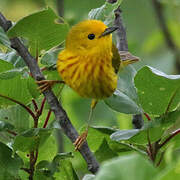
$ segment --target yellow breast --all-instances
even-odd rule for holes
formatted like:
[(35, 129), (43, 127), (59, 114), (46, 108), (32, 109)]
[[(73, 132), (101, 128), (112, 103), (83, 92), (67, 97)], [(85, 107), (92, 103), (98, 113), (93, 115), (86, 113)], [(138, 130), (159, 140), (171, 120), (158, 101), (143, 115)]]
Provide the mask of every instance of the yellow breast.
[(74, 55), (66, 50), (64, 50), (59, 54), (57, 64), (57, 69), (60, 75), (67, 85), (68, 85), (77, 92), (80, 96), (89, 98), (100, 99), (106, 98), (112, 95), (112, 94), (115, 90), (117, 86), (117, 75), (116, 75), (112, 66), (112, 54), (109, 54), (101, 56), (93, 56), (95, 57), (89, 56), (80, 56)]

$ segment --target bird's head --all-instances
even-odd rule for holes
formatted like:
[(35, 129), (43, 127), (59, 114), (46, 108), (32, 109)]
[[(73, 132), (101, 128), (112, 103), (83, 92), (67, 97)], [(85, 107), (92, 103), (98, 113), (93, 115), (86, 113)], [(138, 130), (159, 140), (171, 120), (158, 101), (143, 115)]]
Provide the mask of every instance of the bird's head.
[(66, 41), (66, 49), (70, 50), (79, 54), (99, 53), (100, 52), (102, 53), (107, 51), (111, 51), (112, 45), (112, 37), (111, 33), (117, 29), (117, 27), (110, 27), (108, 28), (102, 21), (96, 20), (85, 20), (72, 27), (72, 28), (68, 34)]

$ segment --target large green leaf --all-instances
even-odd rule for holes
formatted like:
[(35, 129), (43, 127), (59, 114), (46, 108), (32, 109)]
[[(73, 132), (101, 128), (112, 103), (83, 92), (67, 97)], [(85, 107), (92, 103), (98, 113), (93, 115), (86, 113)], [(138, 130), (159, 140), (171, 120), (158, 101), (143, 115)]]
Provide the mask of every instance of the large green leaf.
[(115, 133), (118, 132), (117, 130), (112, 128), (106, 127), (96, 126), (94, 126), (89, 128), (88, 136), (87, 138), (88, 144), (93, 152), (94, 150), (102, 161), (103, 158), (105, 159), (111, 156), (112, 156), (112, 154), (110, 155), (106, 154), (105, 152), (103, 153), (107, 155), (103, 157), (99, 153), (105, 146), (108, 150), (108, 152), (116, 152), (113, 154), (115, 157), (115, 154), (120, 152), (135, 151), (142, 152), (139, 148), (133, 145), (132, 145), (131, 141), (129, 144), (129, 141), (125, 142), (120, 142), (119, 140), (115, 139), (111, 140), (110, 137), (110, 135)]
[(58, 23), (59, 18), (50, 7), (47, 9), (43, 10), (27, 16), (21, 19), (8, 31), (8, 35), (10, 38), (19, 36), (22, 37), (27, 38), (29, 41), (29, 45), (30, 51), (33, 55), (40, 54), (42, 50), (46, 51), (52, 48), (53, 47), (58, 45), (64, 41), (67, 33), (68, 31), (68, 25), (65, 23)]
[(23, 108), (19, 105), (15, 105), (7, 108), (0, 109), (0, 120), (6, 123), (10, 123), (14, 126), (15, 130), (15, 131), (20, 132), (21, 132), (28, 129), (29, 127), (30, 122), (29, 119), (29, 113)]
[(70, 160), (68, 159), (64, 159), (66, 160), (62, 160), (61, 159), (60, 164), (59, 172), (56, 172), (55, 174), (55, 178), (58, 180), (62, 180), (60, 179), (67, 180), (79, 180), (79, 179), (76, 173)]
[(138, 99), (135, 87), (134, 86), (134, 77), (136, 73), (135, 69), (131, 66), (129, 64), (129, 66), (123, 69), (119, 74), (118, 85), (117, 89), (114, 93), (110, 98), (105, 99), (105, 103), (111, 108), (116, 111), (123, 113), (130, 114), (138, 114), (142, 113), (142, 109), (141, 108), (138, 104)]
[(102, 165), (94, 180), (118, 180), (116, 179), (129, 180), (152, 180), (155, 175), (156, 175), (157, 171), (157, 170), (151, 163), (151, 162), (143, 158), (142, 156), (136, 154), (134, 155), (122, 156), (118, 158), (108, 161)]
[(6, 180), (18, 179), (18, 172), (20, 169), (20, 168), (23, 164), (23, 162), (17, 154), (12, 155), (12, 151), (9, 147), (4, 144), (0, 142), (0, 179), (5, 180)]
[[(22, 73), (25, 71), (23, 70), (27, 71), (24, 68), (14, 69), (13, 65), (3, 60), (0, 60), (0, 95), (6, 96), (13, 99), (21, 102), (22, 103), (26, 104), (30, 102), (32, 98), (28, 88), (29, 78), (25, 77), (22, 77)], [(0, 105), (11, 105), (15, 104), (15, 103), (5, 98), (1, 97), (0, 98)], [(34, 91), (37, 91), (35, 88), (34, 89)], [(32, 86), (31, 89), (33, 88)]]
[(27, 130), (16, 136), (14, 141), (13, 146), (14, 151), (18, 150), (24, 152), (29, 152), (33, 150), (34, 150), (40, 146), (41, 147), (51, 134), (52, 133), (52, 129), (42, 128), (33, 128), (28, 130)]
[(121, 4), (122, 0), (118, 0), (117, 2), (112, 4), (107, 2), (106, 0), (105, 4), (98, 8), (94, 9), (93, 9), (89, 12), (88, 17), (91, 19), (97, 19), (102, 21), (107, 25), (113, 24), (112, 23), (114, 20), (115, 15), (114, 14), (114, 10), (117, 9), (120, 4)]
[(36, 176), (42, 175), (46, 177), (47, 179), (47, 177), (51, 177), (53, 176), (55, 172), (59, 172), (59, 169), (62, 164), (61, 162), (66, 159), (69, 158), (73, 158), (72, 153), (61, 153), (57, 154), (53, 159), (52, 162), (46, 161), (48, 160), (43, 160), (39, 162), (36, 166)]
[(103, 139), (102, 143), (99, 148), (95, 153), (96, 159), (99, 161), (97, 162), (102, 162), (104, 161), (115, 157), (119, 155), (111, 149), (108, 144), (106, 139), (104, 137), (104, 141)]
[(173, 111), (177, 106), (180, 102), (180, 75), (167, 75), (164, 73), (154, 68), (147, 66), (146, 66), (141, 69), (138, 72), (135, 77), (135, 84), (138, 91), (138, 94), (140, 102), (145, 112), (147, 112), (151, 114), (161, 115), (162, 114), (167, 113), (167, 111)]
[(149, 139), (150, 137), (151, 142), (154, 142), (160, 139), (161, 139), (161, 137), (164, 132), (164, 127), (158, 122), (149, 122), (144, 125), (143, 129), (138, 129), (122, 130), (118, 130), (111, 135), (111, 139), (119, 142), (120, 141), (126, 141), (133, 144), (147, 144), (148, 142), (147, 134), (149, 134)]

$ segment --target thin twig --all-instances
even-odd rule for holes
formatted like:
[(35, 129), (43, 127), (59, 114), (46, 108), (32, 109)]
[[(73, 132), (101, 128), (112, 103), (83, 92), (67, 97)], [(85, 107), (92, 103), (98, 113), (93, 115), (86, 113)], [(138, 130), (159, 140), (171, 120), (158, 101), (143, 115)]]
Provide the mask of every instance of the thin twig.
[[(78, 133), (70, 121), (65, 111), (62, 107), (61, 105), (54, 94), (50, 89), (49, 89), (44, 92), (43, 93), (46, 98), (48, 103), (49, 103), (51, 110), (54, 112), (56, 119), (59, 123), (63, 131), (69, 138), (73, 143), (77, 138), (79, 136)], [(44, 80), (45, 79), (38, 66), (35, 58), (31, 56), (31, 55), (28, 50), (21, 42), (19, 38), (13, 38), (9, 40), (11, 41), (11, 47), (15, 49), (24, 60), (26, 64), (29, 68), (32, 75), (36, 81)], [(99, 165), (95, 157), (90, 150), (87, 144), (88, 143), (84, 143), (79, 151), (82, 155), (86, 162), (88, 166), (88, 170), (92, 172), (92, 173), (96, 173), (98, 171)], [(0, 24), (5, 31), (6, 31), (12, 26), (12, 22), (11, 24), (9, 20), (8, 22), (5, 17), (0, 12)]]

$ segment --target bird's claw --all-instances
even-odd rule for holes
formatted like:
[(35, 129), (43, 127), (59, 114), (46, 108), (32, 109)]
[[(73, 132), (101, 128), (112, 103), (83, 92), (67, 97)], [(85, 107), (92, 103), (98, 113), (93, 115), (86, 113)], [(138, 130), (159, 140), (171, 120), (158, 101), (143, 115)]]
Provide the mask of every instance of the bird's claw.
[(74, 144), (76, 152), (78, 150), (79, 150), (86, 140), (88, 132), (87, 130), (79, 136), (73, 144)]
[(40, 86), (38, 88), (40, 91), (42, 93), (48, 89), (49, 89), (53, 86), (55, 82), (51, 80), (42, 80), (40, 81), (36, 81), (36, 85), (37, 84)]

